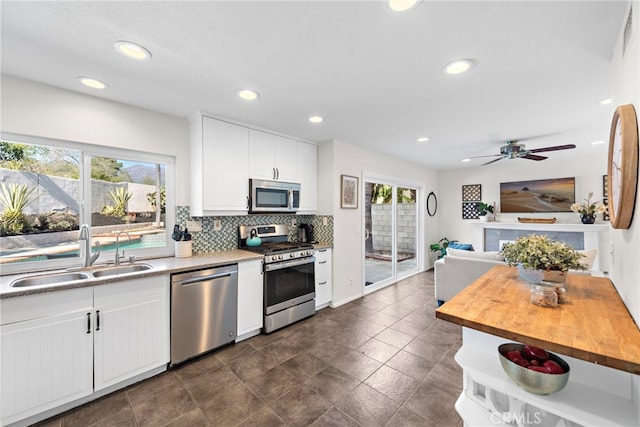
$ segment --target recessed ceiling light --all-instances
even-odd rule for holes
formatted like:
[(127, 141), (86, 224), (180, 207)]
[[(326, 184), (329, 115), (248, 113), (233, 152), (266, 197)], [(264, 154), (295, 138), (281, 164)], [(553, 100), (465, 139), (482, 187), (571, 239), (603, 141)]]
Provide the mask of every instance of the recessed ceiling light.
[(469, 158), (466, 158), (462, 159), (462, 162), (469, 162), (472, 160)]
[(323, 117), (319, 116), (310, 116), (308, 120), (312, 123), (321, 123), (323, 121)]
[(599, 101), (600, 106), (601, 105), (608, 105), (612, 103), (612, 98), (606, 98)]
[(142, 46), (132, 42), (124, 41), (118, 41), (113, 45), (116, 51), (125, 56), (137, 60), (142, 61), (146, 61), (151, 59), (151, 53), (147, 49)]
[(590, 143), (593, 145), (598, 145), (603, 144), (606, 142), (603, 140), (597, 140), (599, 141), (594, 141)]
[(459, 60), (452, 62), (448, 64), (444, 67), (444, 71), (448, 74), (459, 74), (467, 71), (474, 65), (473, 61), (466, 59), (462, 59), (464, 60)]
[(243, 99), (246, 100), (254, 100), (258, 98), (259, 94), (255, 91), (248, 89), (245, 89), (238, 91), (238, 96)]
[(429, 138), (427, 137), (419, 137), (418, 139), (417, 137), (417, 142), (425, 142), (429, 141)]
[(91, 88), (98, 89), (103, 89), (107, 87), (107, 85), (103, 82), (99, 81), (99, 80), (87, 77), (85, 77), (81, 76), (76, 78), (84, 85)]
[(395, 12), (403, 12), (416, 7), (423, 0), (387, 0), (386, 4), (389, 8), (391, 10)]

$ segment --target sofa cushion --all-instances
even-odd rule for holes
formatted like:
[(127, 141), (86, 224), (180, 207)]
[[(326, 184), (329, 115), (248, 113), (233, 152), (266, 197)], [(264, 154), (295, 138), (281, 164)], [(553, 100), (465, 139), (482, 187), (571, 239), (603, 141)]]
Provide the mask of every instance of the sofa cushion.
[(447, 248), (447, 252), (450, 249), (464, 250), (468, 251), (472, 251), (474, 250), (472, 244), (466, 244), (454, 242), (450, 242)]
[(504, 261), (504, 257), (500, 253), (496, 251), (480, 252), (464, 250), (454, 249), (449, 249), (448, 247), (447, 253), (448, 255), (466, 258), (484, 259), (494, 261)]

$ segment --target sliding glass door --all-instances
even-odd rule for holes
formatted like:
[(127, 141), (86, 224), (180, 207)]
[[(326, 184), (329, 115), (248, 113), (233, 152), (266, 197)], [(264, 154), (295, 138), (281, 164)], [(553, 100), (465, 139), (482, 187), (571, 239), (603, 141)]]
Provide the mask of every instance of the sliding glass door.
[(420, 223), (417, 207), (418, 187), (397, 183), (390, 179), (369, 178), (365, 176), (365, 186), (363, 194), (364, 220), (364, 265), (365, 293), (378, 289), (394, 282), (399, 278), (415, 273), (419, 270), (418, 255), (419, 247), (418, 242)]

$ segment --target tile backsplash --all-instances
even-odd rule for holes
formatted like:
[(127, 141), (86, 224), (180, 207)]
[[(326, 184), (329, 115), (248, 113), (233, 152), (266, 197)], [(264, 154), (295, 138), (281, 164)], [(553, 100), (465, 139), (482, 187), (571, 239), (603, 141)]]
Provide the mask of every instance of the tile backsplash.
[[(298, 224), (314, 224), (314, 239), (320, 243), (333, 244), (333, 216), (281, 214), (263, 215), (224, 216), (204, 217), (191, 217), (189, 206), (176, 206), (176, 221), (183, 229), (187, 221), (198, 221), (203, 231), (197, 232), (190, 231), (193, 241), (192, 246), (194, 254), (226, 250), (237, 249), (237, 230), (239, 225), (287, 224), (290, 241), (298, 241)], [(220, 231), (214, 231), (214, 220), (220, 220), (222, 226)], [(327, 225), (323, 225), (323, 218), (326, 218)]]

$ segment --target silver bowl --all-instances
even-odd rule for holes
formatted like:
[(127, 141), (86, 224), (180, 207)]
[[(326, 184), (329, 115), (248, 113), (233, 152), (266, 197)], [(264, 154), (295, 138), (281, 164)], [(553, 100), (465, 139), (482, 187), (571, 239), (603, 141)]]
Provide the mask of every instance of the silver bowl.
[(514, 343), (501, 344), (498, 348), (500, 362), (504, 371), (518, 386), (531, 393), (539, 395), (548, 395), (562, 390), (566, 385), (568, 381), (570, 372), (570, 367), (563, 359), (549, 352), (550, 359), (555, 361), (566, 371), (562, 374), (553, 374), (534, 371), (521, 366), (509, 360), (506, 355), (509, 351), (516, 350), (522, 351), (525, 345)]

